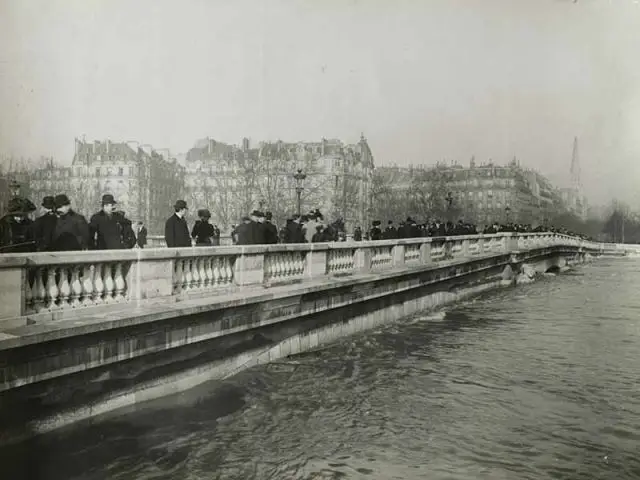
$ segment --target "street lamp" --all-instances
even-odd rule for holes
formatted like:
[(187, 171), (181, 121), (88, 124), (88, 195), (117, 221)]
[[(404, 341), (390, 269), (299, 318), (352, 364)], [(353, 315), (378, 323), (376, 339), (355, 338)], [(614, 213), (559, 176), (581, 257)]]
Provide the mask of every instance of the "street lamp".
[(506, 206), (505, 209), (506, 223), (509, 223), (509, 217), (511, 210), (512, 209), (508, 206)]
[(306, 174), (304, 174), (300, 168), (293, 176), (296, 182), (297, 206), (297, 213), (299, 217), (301, 213), (301, 194), (303, 190), (303, 183), (306, 178)]
[(447, 216), (447, 221), (452, 221), (451, 214), (452, 205), (453, 201), (453, 196), (452, 192), (448, 192), (445, 198), (446, 203), (447, 207), (447, 211), (446, 218)]
[(12, 197), (14, 198), (19, 197), (20, 193), (21, 185), (15, 181), (15, 179), (14, 178), (9, 185), (9, 189)]

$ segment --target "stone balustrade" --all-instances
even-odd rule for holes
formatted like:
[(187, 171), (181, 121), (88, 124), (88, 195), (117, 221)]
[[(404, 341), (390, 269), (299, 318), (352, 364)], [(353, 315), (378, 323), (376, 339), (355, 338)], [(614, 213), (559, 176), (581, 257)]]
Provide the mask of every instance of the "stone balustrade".
[(442, 262), (469, 259), (561, 245), (603, 251), (603, 244), (587, 242), (577, 238), (551, 233), (502, 234), (355, 242), (204, 247), (68, 252), (0, 255), (0, 321), (42, 322), (69, 319), (89, 314), (113, 311), (114, 305), (135, 306), (145, 303), (176, 302), (186, 297), (218, 295), (239, 288), (260, 287), (346, 275), (374, 273), (400, 268), (419, 268)]

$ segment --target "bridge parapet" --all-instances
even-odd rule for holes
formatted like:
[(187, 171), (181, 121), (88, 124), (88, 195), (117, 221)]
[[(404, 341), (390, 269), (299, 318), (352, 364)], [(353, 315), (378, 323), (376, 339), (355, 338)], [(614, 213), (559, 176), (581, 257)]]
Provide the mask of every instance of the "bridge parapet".
[(114, 306), (131, 307), (161, 303), (171, 304), (188, 298), (220, 295), (243, 288), (261, 288), (277, 284), (361, 273), (373, 273), (402, 268), (423, 268), (446, 261), (505, 255), (520, 251), (562, 246), (601, 252), (604, 244), (588, 242), (569, 236), (551, 233), (501, 233), (503, 234), (448, 237), (430, 237), (383, 241), (205, 247), (42, 253), (0, 255), (0, 323), (25, 324), (77, 318), (82, 316), (113, 312)]

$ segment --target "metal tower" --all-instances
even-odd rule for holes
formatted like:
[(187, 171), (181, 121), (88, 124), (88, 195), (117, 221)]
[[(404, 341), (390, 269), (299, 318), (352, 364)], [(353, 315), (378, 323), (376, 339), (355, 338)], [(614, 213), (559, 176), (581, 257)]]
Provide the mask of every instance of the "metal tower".
[(581, 191), (582, 189), (580, 174), (580, 167), (578, 149), (578, 138), (574, 137), (573, 149), (572, 156), (570, 173), (571, 179), (571, 185), (573, 189), (577, 191)]

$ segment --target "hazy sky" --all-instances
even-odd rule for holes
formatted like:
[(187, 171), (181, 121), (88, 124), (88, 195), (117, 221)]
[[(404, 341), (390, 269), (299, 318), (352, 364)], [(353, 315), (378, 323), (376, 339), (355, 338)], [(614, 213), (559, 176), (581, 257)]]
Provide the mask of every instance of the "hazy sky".
[(379, 164), (433, 163), (443, 157), (467, 162), (471, 156), (503, 163), (517, 155), (522, 163), (536, 167), (556, 181), (568, 181), (573, 136), (579, 136), (583, 183), (593, 201), (602, 202), (615, 195), (640, 205), (640, 65), (640, 5), (633, 0), (377, 0), (108, 0), (0, 0), (0, 153), (23, 155), (51, 154), (64, 163), (71, 162), (74, 136), (90, 139), (135, 140), (178, 153), (186, 151), (197, 138), (208, 136), (235, 144), (244, 136), (259, 140), (318, 140), (321, 136), (355, 142), (364, 131)]

